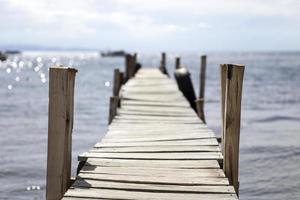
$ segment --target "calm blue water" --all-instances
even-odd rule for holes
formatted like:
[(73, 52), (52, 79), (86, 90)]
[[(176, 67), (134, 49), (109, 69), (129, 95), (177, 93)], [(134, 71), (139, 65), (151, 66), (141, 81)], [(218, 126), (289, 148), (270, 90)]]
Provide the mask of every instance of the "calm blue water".
[[(114, 67), (119, 67), (123, 69), (123, 58), (100, 58), (97, 53), (71, 52), (26, 52), (19, 56), (12, 57), (6, 62), (0, 63), (0, 199), (33, 199), (37, 200), (45, 198), (45, 185), (47, 138), (48, 81), (48, 66), (61, 64), (74, 67), (78, 69), (75, 92), (75, 118), (73, 136), (73, 171), (77, 165), (76, 156), (90, 148), (97, 141), (101, 138), (106, 131), (108, 110), (108, 101), (112, 89), (110, 84)], [(205, 108), (208, 125), (218, 134), (220, 130), (220, 100), (219, 63), (240, 63), (246, 65), (243, 96), (242, 115), (240, 167), (240, 199), (279, 199), (299, 199), (300, 193), (300, 52), (281, 53), (277, 52), (267, 52), (263, 53), (208, 53), (206, 100)], [(181, 53), (182, 63), (187, 66), (192, 74), (194, 83), (198, 92), (199, 54)], [(139, 59), (144, 65), (152, 67), (158, 66), (159, 60), (159, 54), (142, 54)], [(173, 62), (175, 54), (168, 54), (168, 71), (173, 73)]]

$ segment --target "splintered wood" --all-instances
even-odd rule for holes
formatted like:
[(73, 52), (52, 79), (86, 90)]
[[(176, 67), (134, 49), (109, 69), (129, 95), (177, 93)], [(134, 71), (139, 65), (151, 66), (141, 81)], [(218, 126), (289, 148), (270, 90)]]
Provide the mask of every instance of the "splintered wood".
[(214, 133), (200, 119), (179, 90), (175, 82), (162, 73), (157, 69), (142, 69), (122, 87), (120, 92), (121, 106), (108, 128), (106, 136), (89, 151), (80, 155), (79, 160), (85, 163), (77, 175), (76, 180), (66, 193), (63, 199), (67, 200), (94, 199), (134, 199), (149, 200), (156, 199), (175, 200), (180, 199), (197, 200), (201, 199), (228, 200), (238, 199), (234, 189), (229, 182), (218, 162), (222, 162), (223, 157)]

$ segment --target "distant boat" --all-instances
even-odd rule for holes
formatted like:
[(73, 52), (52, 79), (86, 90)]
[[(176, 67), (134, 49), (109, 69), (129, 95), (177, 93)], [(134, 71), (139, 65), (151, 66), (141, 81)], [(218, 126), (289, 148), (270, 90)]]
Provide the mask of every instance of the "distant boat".
[(22, 54), (21, 53), (21, 51), (15, 50), (6, 50), (4, 53), (8, 55)]
[(7, 58), (7, 56), (4, 52), (3, 54), (0, 50), (0, 61), (5, 61)]
[(120, 51), (110, 51), (102, 52), (100, 53), (102, 57), (121, 57), (126, 55), (126, 52), (122, 50), (118, 50)]

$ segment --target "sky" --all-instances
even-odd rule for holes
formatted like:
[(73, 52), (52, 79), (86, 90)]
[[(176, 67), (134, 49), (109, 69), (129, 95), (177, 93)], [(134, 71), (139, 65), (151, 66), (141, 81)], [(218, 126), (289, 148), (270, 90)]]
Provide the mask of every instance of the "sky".
[(0, 32), (0, 45), (33, 45), (66, 48), (111, 49), (122, 49), (140, 51), (256, 51), (281, 50), (300, 50), (300, 0), (294, 0), (160, 0), (0, 0), (0, 17), (1, 21)]

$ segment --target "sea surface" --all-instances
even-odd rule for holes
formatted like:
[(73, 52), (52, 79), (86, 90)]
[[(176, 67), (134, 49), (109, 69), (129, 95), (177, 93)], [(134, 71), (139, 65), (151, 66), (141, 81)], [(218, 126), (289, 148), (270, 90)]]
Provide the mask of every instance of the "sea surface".
[[(31, 200), (45, 199), (45, 189), (47, 144), (48, 78), (48, 67), (58, 65), (71, 66), (77, 68), (75, 95), (75, 114), (73, 136), (73, 175), (77, 164), (77, 155), (91, 148), (106, 132), (108, 113), (108, 102), (112, 89), (111, 83), (114, 68), (124, 69), (124, 60), (120, 58), (101, 58), (97, 52), (24, 52), (20, 55), (12, 56), (5, 62), (0, 63), (0, 199)], [(267, 200), (300, 199), (300, 52), (233, 52), (221, 53), (207, 52), (208, 60), (207, 72), (205, 108), (207, 123), (219, 136), (220, 130), (220, 88), (219, 63), (240, 63), (246, 66), (245, 72), (242, 105), (242, 117), (240, 151), (240, 199)], [(174, 57), (178, 55), (182, 57), (182, 64), (188, 67), (191, 73), (196, 91), (198, 94), (200, 53), (169, 53), (167, 59), (168, 71), (173, 77)], [(160, 59), (160, 53), (139, 54), (139, 60), (143, 66), (152, 67), (157, 67)]]

